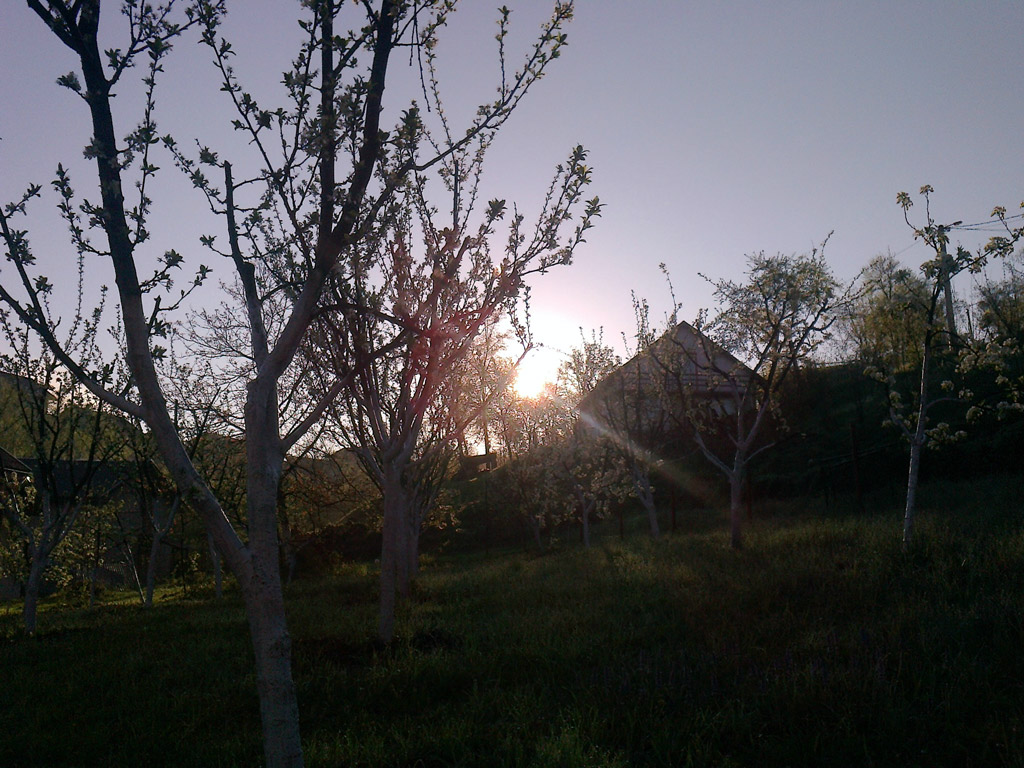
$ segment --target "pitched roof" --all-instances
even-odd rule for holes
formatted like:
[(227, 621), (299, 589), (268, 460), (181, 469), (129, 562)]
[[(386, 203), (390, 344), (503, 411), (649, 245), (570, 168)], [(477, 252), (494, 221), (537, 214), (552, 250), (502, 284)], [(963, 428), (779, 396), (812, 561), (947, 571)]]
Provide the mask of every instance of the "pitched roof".
[(0, 470), (5, 472), (9, 471), (24, 474), (32, 474), (31, 469), (18, 459), (13, 456), (1, 447), (0, 449)]
[[(757, 375), (727, 350), (685, 321), (679, 323), (656, 340), (647, 348), (639, 352), (602, 380), (580, 403), (580, 410), (593, 411), (598, 401), (608, 396), (610, 388), (621, 381), (623, 377), (638, 370), (642, 377), (650, 376), (659, 364), (658, 360), (667, 360), (680, 357), (684, 358), (684, 367), (680, 372), (687, 384), (703, 390), (713, 396), (727, 382), (717, 381), (727, 374), (732, 378), (741, 380)], [(722, 372), (722, 377), (709, 373), (709, 369)], [(732, 392), (732, 385), (727, 389)]]

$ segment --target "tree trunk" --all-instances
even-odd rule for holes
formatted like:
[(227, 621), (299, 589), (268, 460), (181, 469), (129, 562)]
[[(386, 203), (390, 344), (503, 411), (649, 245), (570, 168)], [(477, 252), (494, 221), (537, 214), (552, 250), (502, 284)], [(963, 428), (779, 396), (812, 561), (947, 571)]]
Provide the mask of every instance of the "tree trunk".
[(158, 525), (153, 527), (151, 548), (147, 567), (144, 606), (148, 608), (152, 607), (155, 587), (156, 572), (158, 556), (163, 539), (163, 532)]
[(543, 541), (541, 535), (541, 528), (540, 519), (534, 515), (530, 515), (528, 518), (528, 522), (536, 544), (538, 551), (543, 551)]
[(916, 509), (916, 492), (918, 487), (920, 466), (923, 442), (915, 438), (911, 443), (905, 511), (904, 519), (902, 545), (903, 551), (907, 551), (911, 543)]
[(160, 549), (166, 536), (171, 529), (180, 503), (181, 496), (177, 495), (165, 513), (166, 517), (165, 521), (161, 524), (158, 516), (159, 514), (156, 500), (152, 501), (153, 506), (152, 510), (153, 536), (149, 561), (147, 569), (145, 607), (152, 607), (153, 595), (155, 587), (156, 570)]
[(396, 591), (400, 597), (407, 599), (410, 595), (410, 573), (409, 569), (410, 559), (409, 550), (410, 546), (409, 511), (407, 500), (404, 496), (400, 496), (396, 501), (394, 512), (396, 517), (396, 555), (395, 560), (396, 582)]
[(912, 539), (914, 521), (916, 510), (916, 492), (918, 486), (921, 456), (926, 440), (927, 413), (929, 406), (929, 381), (931, 362), (931, 333), (926, 336), (922, 361), (917, 418), (914, 433), (911, 437), (911, 447), (909, 463), (907, 491), (903, 531), (902, 548), (905, 553), (908, 549)]
[(396, 598), (398, 586), (398, 565), (401, 530), (404, 526), (401, 514), (403, 510), (397, 499), (401, 489), (397, 479), (390, 473), (386, 473), (382, 489), (383, 499), (383, 516), (380, 567), (380, 610), (378, 636), (381, 641), (386, 644), (391, 642), (394, 637)]
[(214, 541), (212, 536), (208, 531), (207, 535), (209, 552), (213, 571), (215, 591), (215, 596), (219, 599), (223, 597), (223, 572), (222, 563)]
[(733, 549), (742, 549), (742, 506), (743, 478), (742, 472), (734, 471), (729, 475), (730, 485), (730, 544)]
[(408, 576), (410, 580), (415, 580), (419, 572), (419, 545), (421, 530), (421, 526), (418, 520), (411, 520), (408, 528), (407, 549), (406, 553), (408, 562), (407, 566)]
[(395, 619), (396, 593), (397, 525), (390, 515), (385, 514), (382, 533), (382, 545), (380, 563), (381, 570), (380, 577), (380, 610), (378, 636), (381, 641), (386, 644), (393, 640)]
[(266, 768), (301, 768), (303, 761), (297, 699), (291, 671), (291, 642), (288, 634), (281, 577), (277, 506), (284, 457), (279, 436), (278, 407), (276, 384), (258, 379), (250, 382), (245, 411), (246, 435), (246, 502), (248, 517), (250, 565), (245, 578), (240, 578), (253, 644), (256, 662)]
[(674, 534), (677, 529), (677, 489), (674, 481), (671, 483), (670, 490), (670, 500), (671, 522), (671, 530)]
[(634, 469), (634, 483), (638, 497), (647, 512), (651, 534), (652, 538), (656, 539), (660, 537), (660, 528), (658, 520), (656, 507), (653, 496), (653, 489), (651, 486), (649, 476), (644, 472)]
[(94, 539), (94, 547), (89, 580), (89, 599), (88, 601), (90, 609), (94, 608), (97, 588), (97, 579), (100, 565), (101, 549), (101, 534), (99, 529), (97, 528)]
[(267, 768), (301, 768), (303, 761), (299, 728), (299, 716), (296, 694), (291, 671), (291, 641), (287, 628), (278, 567), (276, 561), (270, 569), (256, 567), (254, 579), (243, 591), (255, 656), (265, 756)]
[(39, 547), (32, 547), (29, 575), (25, 585), (25, 594), (23, 610), (24, 629), (27, 635), (34, 635), (37, 628), (37, 614), (39, 595), (43, 577), (48, 561), (48, 557), (42, 553)]
[(297, 551), (292, 547), (287, 547), (285, 553), (287, 570), (285, 584), (290, 586), (293, 581), (294, 575), (297, 565)]
[(586, 549), (589, 549), (591, 545), (590, 532), (590, 523), (589, 519), (590, 511), (590, 506), (584, 502), (581, 506), (582, 531), (583, 535), (583, 544)]
[(657, 515), (657, 510), (652, 501), (646, 504), (650, 527), (651, 536), (656, 539), (660, 537), (660, 528)]
[(127, 553), (127, 558), (128, 564), (131, 570), (134, 582), (141, 601), (144, 606), (145, 602), (145, 596), (142, 584), (139, 575), (134, 553), (126, 537), (124, 541), (124, 546)]

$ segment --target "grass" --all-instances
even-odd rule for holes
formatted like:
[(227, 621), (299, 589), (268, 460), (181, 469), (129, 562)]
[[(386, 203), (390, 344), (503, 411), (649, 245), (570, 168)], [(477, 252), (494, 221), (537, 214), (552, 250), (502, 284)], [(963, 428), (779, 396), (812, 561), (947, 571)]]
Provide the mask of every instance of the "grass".
[[(926, 487), (917, 547), (900, 554), (898, 512), (865, 516), (794, 511), (752, 524), (744, 551), (729, 551), (722, 528), (649, 540), (638, 535), (619, 542), (613, 521), (590, 552), (568, 545), (542, 556), (516, 552), (428, 560), (412, 600), (401, 608), (399, 640), (387, 650), (374, 643), (375, 589), (373, 568), (354, 564), (316, 581), (296, 582), (288, 597), (307, 764), (318, 766), (1020, 766), (1024, 764), (1024, 526), (1015, 480)], [(169, 598), (148, 612), (126, 603), (90, 610), (52, 607), (41, 616), (39, 637), (20, 638), (15, 613), (0, 616), (0, 766), (176, 765), (249, 766), (260, 763), (258, 715), (244, 616), (237, 597), (226, 600)]]

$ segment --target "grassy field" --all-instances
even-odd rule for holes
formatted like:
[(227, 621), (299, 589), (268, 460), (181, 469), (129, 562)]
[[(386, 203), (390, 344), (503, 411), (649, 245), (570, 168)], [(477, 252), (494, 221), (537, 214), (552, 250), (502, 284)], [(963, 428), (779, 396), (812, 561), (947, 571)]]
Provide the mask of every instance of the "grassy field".
[[(297, 581), (288, 594), (307, 763), (320, 766), (1024, 766), (1024, 518), (1019, 480), (926, 487), (918, 545), (905, 557), (898, 547), (898, 511), (858, 516), (790, 508), (752, 524), (744, 551), (729, 551), (723, 530), (691, 517), (689, 530), (652, 542), (638, 535), (619, 541), (612, 522), (590, 552), (566, 544), (542, 556), (518, 551), (427, 560), (413, 600), (402, 609), (399, 641), (386, 650), (374, 644), (375, 586), (372, 566), (347, 566), (320, 581)], [(239, 600), (166, 596), (149, 612), (127, 603), (93, 609), (47, 609), (35, 639), (21, 639), (14, 605), (0, 619), (0, 766), (252, 766), (260, 763), (258, 716), (246, 628)]]

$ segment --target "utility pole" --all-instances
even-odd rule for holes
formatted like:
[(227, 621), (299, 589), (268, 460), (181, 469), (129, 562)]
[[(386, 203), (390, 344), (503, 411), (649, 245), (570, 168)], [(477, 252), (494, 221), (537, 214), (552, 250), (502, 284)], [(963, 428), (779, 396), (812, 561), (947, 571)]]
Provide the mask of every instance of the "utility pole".
[(956, 328), (953, 297), (951, 285), (951, 261), (947, 251), (948, 231), (962, 222), (958, 221), (951, 225), (937, 225), (936, 230), (936, 242), (939, 259), (940, 278), (944, 295), (945, 314), (947, 333), (947, 345), (951, 350), (960, 343)]

